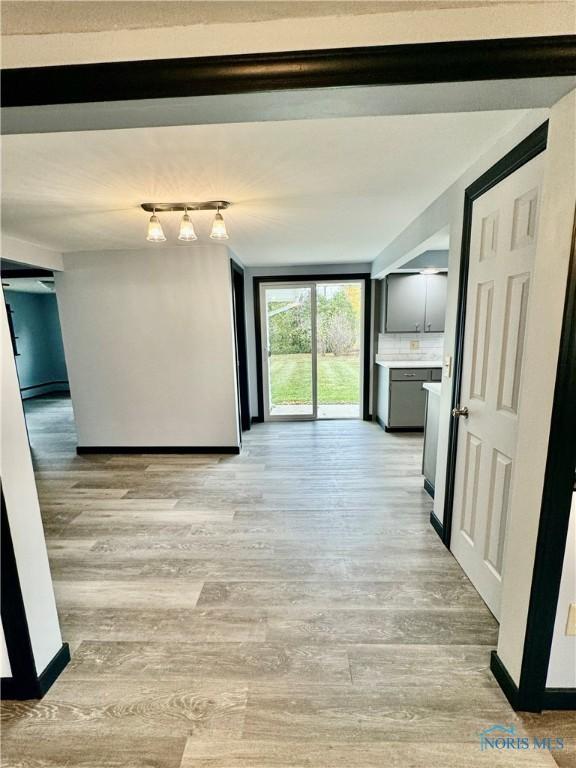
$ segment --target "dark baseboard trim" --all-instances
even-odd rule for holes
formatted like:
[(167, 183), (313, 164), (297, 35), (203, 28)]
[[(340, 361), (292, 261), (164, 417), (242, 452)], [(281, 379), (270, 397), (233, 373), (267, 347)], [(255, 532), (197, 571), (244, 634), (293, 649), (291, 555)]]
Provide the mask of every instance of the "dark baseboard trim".
[(35, 389), (47, 387), (58, 386), (65, 385), (69, 387), (69, 382), (66, 380), (51, 381), (25, 387), (20, 387), (20, 392), (26, 392)]
[(514, 710), (518, 710), (519, 694), (518, 686), (514, 682), (499, 657), (496, 651), (492, 651), (490, 661), (490, 669), (510, 704)]
[(63, 643), (62, 648), (58, 651), (42, 673), (38, 678), (29, 678), (25, 680), (20, 680), (16, 678), (2, 678), (0, 685), (0, 698), (3, 700), (16, 700), (39, 699), (45, 695), (70, 661), (71, 657), (68, 643)]
[(398, 432), (399, 433), (405, 432), (406, 433), (412, 432), (413, 433), (421, 433), (424, 431), (424, 427), (419, 428), (417, 427), (391, 427), (387, 426), (385, 422), (377, 415), (376, 415), (375, 419), (380, 426), (385, 432), (390, 433)]
[(69, 644), (64, 642), (62, 646), (41, 674), (38, 679), (39, 686), (42, 697), (49, 690), (55, 681), (71, 660)]
[(443, 540), (443, 525), (432, 511), (430, 514), (430, 521), (431, 525), (441, 539)]
[(263, 417), (261, 416), (253, 416), (251, 420), (253, 425), (254, 424), (259, 423), (263, 423), (264, 421)]
[(384, 425), (385, 431), (391, 433), (424, 433), (424, 427), (390, 427)]
[(433, 484), (427, 479), (425, 477), (424, 482), (424, 488), (426, 492), (430, 495), (433, 500), (435, 496), (435, 488)]
[(531, 691), (523, 693), (513, 681), (504, 665), (498, 656), (497, 651), (492, 651), (491, 655), (490, 668), (495, 678), (505, 695), (514, 710), (539, 713), (545, 710), (576, 710), (576, 689), (572, 688), (563, 689), (559, 688), (546, 688), (541, 696), (533, 695)]
[(46, 391), (25, 393), (26, 392), (21, 392), (21, 396), (22, 402), (27, 403), (32, 400), (39, 399), (49, 399), (61, 395), (70, 397), (70, 388), (53, 388)]
[(576, 710), (576, 688), (547, 688), (544, 692), (542, 707), (543, 710)]
[(92, 454), (240, 454), (240, 446), (77, 446), (76, 451), (77, 455)]

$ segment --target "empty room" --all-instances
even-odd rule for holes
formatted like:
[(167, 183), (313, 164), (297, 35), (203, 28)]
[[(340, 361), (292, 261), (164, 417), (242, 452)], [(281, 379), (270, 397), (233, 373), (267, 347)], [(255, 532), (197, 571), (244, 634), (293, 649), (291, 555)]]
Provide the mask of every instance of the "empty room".
[(42, 2), (3, 2), (2, 136), (2, 766), (176, 768), (395, 766), (576, 766), (576, 545), (574, 515), (576, 344), (576, 28), (572, 3), (463, 3)]

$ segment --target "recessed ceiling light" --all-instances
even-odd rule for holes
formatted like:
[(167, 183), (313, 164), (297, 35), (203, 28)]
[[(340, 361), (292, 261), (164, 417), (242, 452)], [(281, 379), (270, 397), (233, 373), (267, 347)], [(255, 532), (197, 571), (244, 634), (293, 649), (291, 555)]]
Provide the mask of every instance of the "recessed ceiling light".
[(420, 274), (428, 275), (432, 275), (437, 274), (441, 271), (439, 268), (427, 267), (429, 268), (424, 268), (420, 270)]

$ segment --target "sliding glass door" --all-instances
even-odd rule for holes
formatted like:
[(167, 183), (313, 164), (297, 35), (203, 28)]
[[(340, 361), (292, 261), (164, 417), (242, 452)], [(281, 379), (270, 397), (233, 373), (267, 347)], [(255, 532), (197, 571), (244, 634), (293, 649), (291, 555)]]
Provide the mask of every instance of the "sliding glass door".
[(264, 420), (295, 420), (325, 418), (360, 418), (362, 401), (362, 348), (363, 284), (358, 281), (341, 282), (326, 281), (322, 282), (260, 283), (260, 292), (264, 410)]
[(315, 288), (315, 284), (271, 284), (261, 285), (261, 306), (262, 310), (264, 398), (266, 420), (316, 419), (316, 357)]

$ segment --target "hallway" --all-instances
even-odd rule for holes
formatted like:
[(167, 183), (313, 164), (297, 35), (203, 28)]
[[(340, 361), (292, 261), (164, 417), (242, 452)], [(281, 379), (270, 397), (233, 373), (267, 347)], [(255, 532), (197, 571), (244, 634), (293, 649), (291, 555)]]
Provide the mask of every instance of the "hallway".
[(552, 735), (562, 721), (573, 739), (576, 729), (569, 715), (519, 716), (512, 711), (488, 669), (498, 625), (428, 523), (432, 503), (421, 487), (421, 436), (385, 434), (378, 426), (357, 420), (256, 425), (246, 436), (241, 456), (175, 455), (117, 455), (75, 456), (70, 402), (65, 398), (45, 398), (27, 402), (26, 410), (63, 637), (71, 645), (72, 661), (42, 702), (13, 702), (4, 707), (2, 766), (121, 768), (404, 768), (556, 765), (549, 752), (481, 753), (478, 733), (497, 722)]

